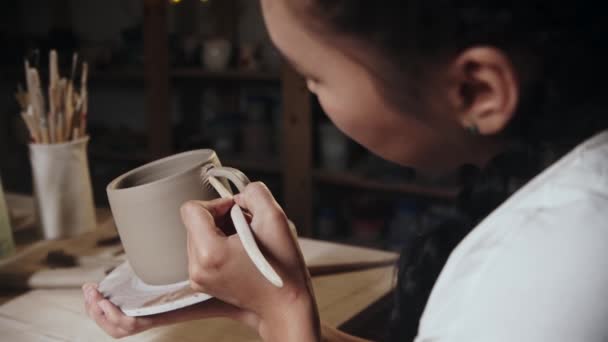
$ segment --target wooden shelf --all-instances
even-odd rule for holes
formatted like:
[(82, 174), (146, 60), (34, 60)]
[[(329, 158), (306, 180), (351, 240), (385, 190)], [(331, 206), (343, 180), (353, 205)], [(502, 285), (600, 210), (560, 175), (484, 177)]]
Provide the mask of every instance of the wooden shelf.
[(380, 181), (370, 180), (358, 175), (346, 172), (341, 172), (327, 171), (318, 169), (313, 171), (313, 177), (317, 182), (347, 187), (353, 187), (366, 190), (397, 193), (443, 200), (455, 200), (459, 192), (459, 188), (452, 188), (422, 185), (413, 183), (391, 183)]

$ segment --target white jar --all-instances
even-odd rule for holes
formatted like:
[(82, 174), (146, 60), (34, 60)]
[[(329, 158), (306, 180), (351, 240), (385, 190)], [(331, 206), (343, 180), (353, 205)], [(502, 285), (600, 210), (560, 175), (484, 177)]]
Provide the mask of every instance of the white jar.
[(203, 43), (202, 56), (202, 63), (204, 67), (208, 70), (213, 71), (221, 71), (226, 70), (230, 62), (232, 46), (229, 40), (221, 39), (211, 39), (213, 40), (208, 40)]

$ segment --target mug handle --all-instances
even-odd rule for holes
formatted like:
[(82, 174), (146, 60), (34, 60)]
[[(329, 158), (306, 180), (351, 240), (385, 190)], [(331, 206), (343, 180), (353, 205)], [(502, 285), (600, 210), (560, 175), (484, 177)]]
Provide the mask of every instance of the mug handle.
[[(242, 192), (244, 189), (250, 182), (249, 178), (241, 171), (237, 169), (231, 167), (208, 165), (203, 167), (203, 173), (202, 177), (205, 179), (206, 175), (216, 177), (224, 178), (230, 180), (236, 187), (239, 192)], [(294, 223), (290, 220), (288, 220), (288, 224), (290, 229), (296, 238), (298, 234)], [(227, 187), (226, 190), (232, 194), (231, 188)]]
[[(266, 279), (279, 288), (283, 286), (283, 282), (281, 278), (266, 259), (260, 250), (255, 240), (253, 232), (246, 219), (242, 210), (238, 205), (234, 205), (231, 210), (231, 217), (233, 221), (235, 229), (240, 238), (246, 252), (254, 264)], [(210, 165), (203, 167), (203, 178), (208, 177), (211, 184), (220, 195), (222, 197), (231, 197), (232, 193), (223, 186), (221, 182), (214, 182), (215, 177), (227, 179), (233, 183), (240, 192), (250, 183), (248, 177), (240, 170), (228, 167)]]
[(217, 167), (207, 168), (206, 171), (207, 175), (220, 178), (225, 178), (231, 181), (235, 185), (239, 192), (242, 192), (244, 189), (250, 182), (248, 178), (244, 173), (239, 170), (234, 168), (221, 166), (222, 167)]

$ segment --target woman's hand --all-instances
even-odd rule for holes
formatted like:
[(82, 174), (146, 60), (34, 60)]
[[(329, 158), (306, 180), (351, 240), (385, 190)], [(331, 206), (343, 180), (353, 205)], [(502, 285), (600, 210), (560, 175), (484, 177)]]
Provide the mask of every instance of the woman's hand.
[(121, 310), (108, 300), (103, 297), (101, 293), (97, 290), (97, 285), (88, 283), (84, 285), (83, 289), (85, 300), (85, 309), (88, 316), (109, 335), (115, 338), (120, 338), (136, 334), (154, 327), (210, 317), (226, 317), (238, 320), (252, 327), (257, 327), (257, 322), (253, 316), (240, 309), (216, 299), (211, 299), (207, 301), (178, 310), (155, 315), (140, 317), (130, 317), (125, 315)]
[[(262, 183), (253, 183), (233, 199), (220, 199), (208, 202), (191, 201), (183, 205), (181, 211), (183, 220), (188, 230), (188, 251), (190, 284), (194, 290), (213, 295), (214, 299), (179, 310), (153, 316), (139, 317), (127, 317), (115, 306), (98, 292), (95, 285), (90, 284), (83, 286), (87, 313), (108, 334), (117, 338), (135, 334), (153, 327), (189, 320), (211, 317), (228, 317), (239, 321), (257, 330), (265, 341), (318, 341), (320, 337), (319, 319), (309, 276), (295, 236), (284, 213), (267, 188)], [(244, 250), (238, 235), (225, 235), (231, 228), (229, 212), (235, 202), (249, 212), (253, 231), (260, 248), (268, 260), (283, 279), (284, 287), (277, 288), (261, 275)]]
[[(257, 330), (266, 341), (317, 341), (320, 335), (319, 320), (310, 280), (296, 237), (290, 228), (288, 219), (267, 188), (262, 183), (252, 183), (240, 194), (232, 200), (217, 200), (209, 202), (188, 202), (182, 208), (182, 218), (188, 230), (188, 249), (190, 282), (193, 289), (213, 296), (253, 315), (258, 323)], [(275, 287), (260, 273), (246, 253), (238, 235), (226, 236), (219, 223), (225, 222), (235, 202), (251, 214), (251, 227), (261, 250), (283, 280), (284, 284), (282, 288)]]

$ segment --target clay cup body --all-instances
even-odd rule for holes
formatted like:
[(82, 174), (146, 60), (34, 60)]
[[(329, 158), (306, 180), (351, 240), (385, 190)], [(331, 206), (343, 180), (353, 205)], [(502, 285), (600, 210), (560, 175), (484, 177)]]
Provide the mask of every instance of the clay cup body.
[(204, 185), (201, 176), (201, 167), (210, 163), (221, 167), (217, 154), (211, 150), (196, 150), (164, 158), (137, 168), (113, 180), (107, 187), (107, 193), (116, 225), (128, 259), (137, 276), (144, 282), (151, 285), (167, 285), (188, 280), (187, 260), (186, 231), (181, 219), (180, 206), (188, 200), (210, 200), (219, 196), (210, 186)]

